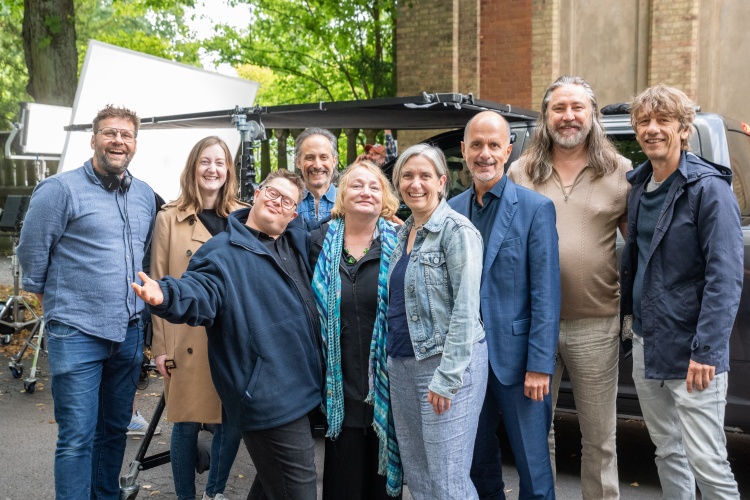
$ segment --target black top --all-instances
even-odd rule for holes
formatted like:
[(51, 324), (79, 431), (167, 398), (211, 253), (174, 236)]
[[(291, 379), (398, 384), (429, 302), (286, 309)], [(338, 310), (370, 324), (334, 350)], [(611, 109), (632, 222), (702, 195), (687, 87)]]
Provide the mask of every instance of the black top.
[[(266, 234), (246, 226), (250, 231), (266, 248), (285, 272), (290, 276), (313, 319), (319, 317), (315, 303), (314, 295), (310, 286), (311, 278), (307, 273), (305, 264), (301, 256), (294, 252), (291, 247), (288, 240), (289, 236), (287, 232), (282, 233), (279, 237), (275, 239)], [(320, 325), (319, 321), (313, 321), (313, 326), (315, 330), (317, 338), (320, 339)], [(263, 283), (256, 283), (261, 291), (263, 287)], [(285, 307), (282, 303), (278, 307)]]
[(395, 263), (391, 263), (394, 267), (391, 273), (389, 286), (388, 333), (386, 340), (386, 351), (388, 356), (395, 358), (415, 357), (414, 350), (409, 331), (406, 315), (404, 287), (405, 287), (405, 276), (411, 254), (404, 249), (401, 258)]
[(659, 217), (663, 208), (669, 189), (679, 171), (677, 169), (654, 190), (650, 192), (644, 189), (641, 197), (637, 215), (636, 237), (637, 253), (638, 257), (635, 277), (633, 284), (633, 331), (639, 335), (643, 335), (642, 329), (641, 312), (643, 282), (650, 246), (655, 232)]
[(482, 236), (484, 247), (484, 255), (486, 255), (488, 244), (496, 218), (497, 211), (500, 205), (499, 200), (501, 199), (507, 180), (507, 176), (503, 175), (501, 179), (486, 193), (482, 197), (483, 206), (477, 202), (473, 186), (471, 187), (472, 193), (470, 220)]
[(227, 218), (218, 216), (215, 209), (205, 209), (200, 213), (198, 214), (198, 218), (211, 235), (214, 236), (226, 230), (227, 224)]
[[(341, 284), (340, 325), (341, 332), (340, 339), (344, 403), (343, 427), (365, 428), (371, 426), (373, 419), (373, 409), (371, 405), (364, 402), (369, 390), (368, 376), (370, 349), (378, 305), (377, 286), (380, 265), (381, 247), (380, 238), (376, 238), (372, 243), (369, 251), (353, 265), (347, 265), (342, 255), (339, 265)], [(311, 263), (314, 269), (324, 241), (328, 227), (325, 223), (321, 228), (312, 232)]]

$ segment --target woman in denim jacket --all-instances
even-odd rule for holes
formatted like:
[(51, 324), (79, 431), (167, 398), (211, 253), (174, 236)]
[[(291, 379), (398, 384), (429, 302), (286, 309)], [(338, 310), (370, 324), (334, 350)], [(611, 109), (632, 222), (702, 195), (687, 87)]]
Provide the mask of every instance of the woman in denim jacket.
[(419, 143), (401, 154), (394, 169), (393, 182), (400, 196), (413, 212), (400, 231), (389, 267), (389, 295), (387, 351), (392, 410), (405, 478), (414, 499), (476, 499), (477, 495), (469, 476), (478, 419), (486, 389), (488, 365), (484, 331), (480, 318), (480, 288), (483, 252), (481, 235), (468, 220), (450, 208), (446, 202), (448, 169), (443, 152), (432, 146)]

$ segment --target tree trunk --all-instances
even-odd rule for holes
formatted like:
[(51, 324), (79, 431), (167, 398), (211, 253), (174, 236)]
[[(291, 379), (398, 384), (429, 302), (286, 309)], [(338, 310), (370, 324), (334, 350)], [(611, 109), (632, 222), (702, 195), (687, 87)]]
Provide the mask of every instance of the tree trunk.
[(73, 106), (77, 84), (77, 70), (78, 60), (76, 42), (74, 0), (24, 0), (24, 12), (22, 33), (25, 58), (29, 76), (27, 92), (39, 103), (68, 106)]

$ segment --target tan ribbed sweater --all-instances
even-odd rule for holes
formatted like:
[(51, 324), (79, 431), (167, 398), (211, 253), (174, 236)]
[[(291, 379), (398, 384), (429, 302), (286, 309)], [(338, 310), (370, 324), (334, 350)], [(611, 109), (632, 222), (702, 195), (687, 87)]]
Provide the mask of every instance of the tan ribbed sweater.
[(560, 314), (562, 319), (573, 319), (616, 316), (619, 309), (619, 264), (616, 257), (616, 238), (618, 223), (627, 219), (627, 198), (630, 187), (625, 175), (633, 166), (624, 156), (615, 172), (595, 179), (592, 169), (587, 167), (581, 172), (568, 192), (567, 201), (558, 175), (555, 171), (546, 182), (534, 185), (526, 173), (524, 167), (525, 158), (523, 157), (512, 164), (507, 174), (515, 183), (544, 195), (552, 200), (556, 209), (556, 223), (559, 240), (562, 297)]

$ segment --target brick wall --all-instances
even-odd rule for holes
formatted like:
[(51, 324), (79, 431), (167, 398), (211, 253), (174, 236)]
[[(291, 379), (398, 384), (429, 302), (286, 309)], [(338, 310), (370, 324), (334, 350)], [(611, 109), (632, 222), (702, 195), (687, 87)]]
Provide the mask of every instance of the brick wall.
[(423, 91), (436, 92), (453, 92), (454, 68), (454, 43), (453, 0), (413, 0), (408, 2), (399, 2), (397, 25), (397, 51), (398, 55), (397, 68), (398, 96), (414, 95)]
[[(407, 2), (399, 2), (396, 39), (397, 45), (397, 92), (398, 96), (415, 95), (423, 91), (434, 92), (453, 92), (478, 94), (478, 39), (479, 0), (411, 0)], [(438, 132), (400, 131), (398, 137), (400, 150)]]
[(648, 85), (662, 83), (680, 88), (689, 96), (695, 100), (698, 79), (699, 15), (700, 0), (652, 0), (649, 68)]
[(530, 108), (539, 110), (544, 93), (549, 85), (560, 76), (560, 0), (532, 0), (532, 49), (531, 90), (532, 102)]
[(527, 108), (531, 108), (532, 84), (532, 5), (532, 0), (481, 0), (480, 9), (480, 60), (480, 87), (479, 95), (483, 99), (506, 103)]

